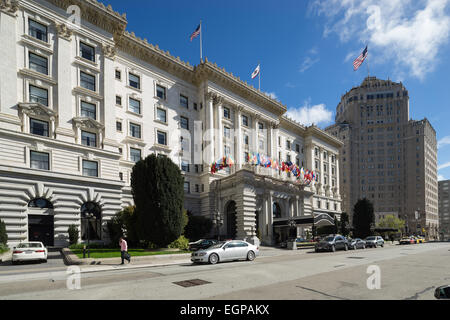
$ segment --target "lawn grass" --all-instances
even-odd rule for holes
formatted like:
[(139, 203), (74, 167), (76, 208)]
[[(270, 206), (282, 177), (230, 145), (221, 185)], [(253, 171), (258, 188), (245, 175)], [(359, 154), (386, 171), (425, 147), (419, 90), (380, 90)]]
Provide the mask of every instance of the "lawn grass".
[[(177, 254), (190, 253), (190, 251), (185, 251), (181, 250), (179, 251), (163, 249), (161, 250), (136, 249), (135, 249), (129, 249), (128, 252), (131, 256), (147, 256), (156, 255), (173, 254)], [(116, 249), (110, 249), (106, 248), (102, 249), (96, 249), (92, 248), (94, 249), (90, 249), (90, 258), (95, 258), (99, 259), (106, 258), (120, 258), (121, 254), (120, 250)], [(81, 259), (83, 258), (83, 249), (69, 249)], [(86, 251), (86, 258), (87, 256), (87, 249)]]

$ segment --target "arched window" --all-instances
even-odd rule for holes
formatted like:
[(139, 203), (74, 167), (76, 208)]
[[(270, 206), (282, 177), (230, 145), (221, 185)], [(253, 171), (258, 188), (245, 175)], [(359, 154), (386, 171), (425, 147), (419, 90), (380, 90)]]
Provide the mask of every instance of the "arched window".
[(32, 200), (28, 203), (28, 207), (32, 208), (47, 209), (52, 209), (54, 208), (51, 202), (48, 200), (44, 198), (37, 198)]
[(281, 218), (281, 209), (280, 205), (276, 202), (274, 202), (273, 205), (273, 218)]
[(81, 234), (82, 240), (87, 240), (89, 235), (89, 240), (101, 240), (101, 209), (100, 205), (94, 202), (85, 202), (81, 207)]

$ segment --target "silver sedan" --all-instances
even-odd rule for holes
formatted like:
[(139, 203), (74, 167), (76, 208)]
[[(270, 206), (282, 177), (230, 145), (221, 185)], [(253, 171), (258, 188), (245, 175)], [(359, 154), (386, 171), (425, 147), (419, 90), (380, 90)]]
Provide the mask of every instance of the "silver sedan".
[(255, 257), (259, 255), (259, 248), (245, 241), (239, 240), (233, 240), (221, 242), (206, 249), (199, 250), (192, 253), (191, 257), (191, 261), (195, 263), (207, 263), (216, 264), (217, 262), (237, 260), (246, 260), (253, 261)]

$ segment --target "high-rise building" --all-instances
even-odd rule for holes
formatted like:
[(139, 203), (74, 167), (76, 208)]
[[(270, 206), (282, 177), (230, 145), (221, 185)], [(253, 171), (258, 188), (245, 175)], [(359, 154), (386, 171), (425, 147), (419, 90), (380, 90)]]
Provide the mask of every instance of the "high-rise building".
[(439, 187), (439, 232), (440, 240), (446, 241), (450, 241), (450, 180), (438, 181)]
[(403, 84), (387, 80), (381, 80), (374, 77), (366, 77), (360, 86), (353, 88), (343, 95), (336, 109), (336, 123), (324, 130), (345, 142), (340, 152), (341, 156), (340, 171), (342, 204), (343, 208), (352, 217), (353, 208), (358, 199), (366, 198), (373, 203), (377, 222), (386, 215), (394, 215), (406, 220), (406, 233), (425, 234), (431, 238), (437, 237), (438, 219), (437, 154), (436, 132), (426, 118), (419, 121), (409, 120), (409, 94)]

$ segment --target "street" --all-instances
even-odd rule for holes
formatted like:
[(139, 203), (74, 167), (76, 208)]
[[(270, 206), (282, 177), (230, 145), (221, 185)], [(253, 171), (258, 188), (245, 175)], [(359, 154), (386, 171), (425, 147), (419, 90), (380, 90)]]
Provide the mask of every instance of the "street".
[[(288, 251), (284, 250), (264, 252), (253, 262), (244, 261), (221, 263), (214, 265), (194, 265), (189, 263), (160, 267), (86, 272), (81, 273), (79, 290), (68, 290), (66, 267), (54, 266), (44, 269), (41, 264), (33, 271), (33, 265), (25, 265), (13, 270), (14, 266), (0, 267), (0, 299), (48, 299), (52, 300), (69, 299), (137, 299), (178, 300), (182, 299), (197, 300), (205, 299), (236, 300), (274, 299), (279, 300), (317, 299), (336, 300), (359, 299), (403, 299), (412, 300), (435, 299), (433, 295), (435, 287), (450, 283), (450, 243), (426, 243), (414, 245), (396, 245), (373, 249), (316, 253), (311, 250)], [(367, 273), (369, 266), (378, 266), (380, 271), (380, 289), (368, 289), (367, 280), (373, 273)]]

